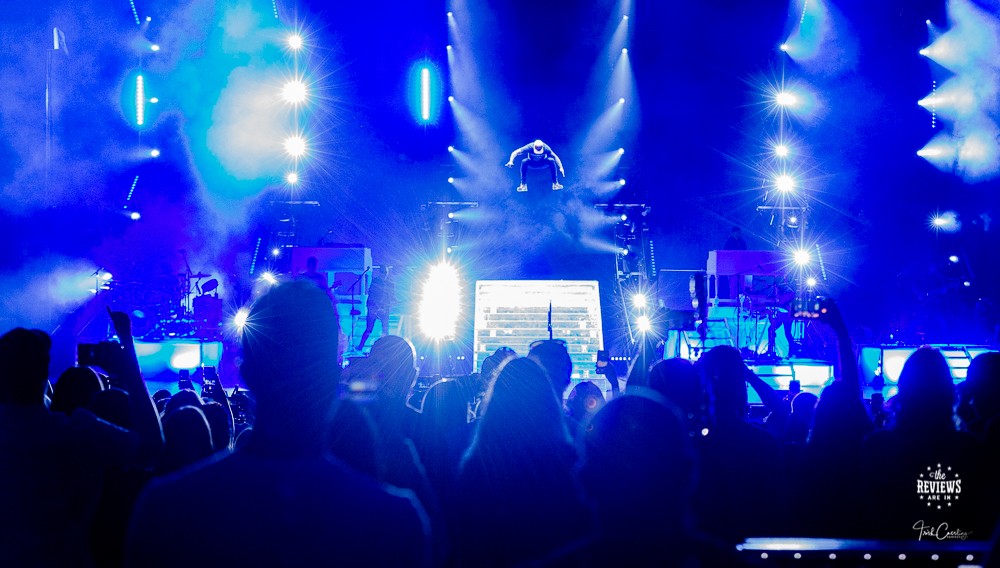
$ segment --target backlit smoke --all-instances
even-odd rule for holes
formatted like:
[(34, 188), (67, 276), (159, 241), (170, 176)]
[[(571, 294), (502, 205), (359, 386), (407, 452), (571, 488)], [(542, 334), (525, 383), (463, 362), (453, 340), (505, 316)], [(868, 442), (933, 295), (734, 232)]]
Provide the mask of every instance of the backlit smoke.
[(919, 103), (927, 109), (935, 111), (951, 133), (936, 137), (918, 153), (943, 170), (953, 172), (967, 181), (980, 181), (997, 177), (1000, 172), (1000, 129), (997, 124), (1000, 119), (1000, 22), (995, 15), (981, 9), (968, 0), (950, 0), (947, 8), (950, 28), (920, 53), (946, 68), (954, 74)]

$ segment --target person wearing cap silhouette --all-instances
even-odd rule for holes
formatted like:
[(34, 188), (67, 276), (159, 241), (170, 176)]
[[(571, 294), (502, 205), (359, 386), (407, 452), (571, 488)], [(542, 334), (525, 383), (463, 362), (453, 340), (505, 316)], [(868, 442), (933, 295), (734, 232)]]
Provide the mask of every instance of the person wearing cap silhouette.
[(515, 158), (522, 154), (526, 154), (520, 165), (520, 184), (517, 188), (517, 192), (524, 192), (528, 189), (526, 181), (527, 172), (528, 168), (537, 169), (548, 168), (551, 176), (553, 190), (558, 190), (563, 188), (558, 179), (557, 170), (565, 178), (565, 172), (561, 161), (551, 148), (539, 139), (520, 148), (511, 153), (508, 161), (504, 166), (513, 167)]

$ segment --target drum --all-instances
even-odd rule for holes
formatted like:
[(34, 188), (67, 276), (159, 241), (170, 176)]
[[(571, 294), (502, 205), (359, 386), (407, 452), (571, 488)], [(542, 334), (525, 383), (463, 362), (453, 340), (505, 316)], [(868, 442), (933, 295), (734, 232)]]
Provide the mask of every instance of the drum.
[(203, 321), (215, 325), (220, 325), (223, 317), (223, 300), (213, 296), (204, 295), (194, 298), (193, 303), (194, 319), (199, 322)]

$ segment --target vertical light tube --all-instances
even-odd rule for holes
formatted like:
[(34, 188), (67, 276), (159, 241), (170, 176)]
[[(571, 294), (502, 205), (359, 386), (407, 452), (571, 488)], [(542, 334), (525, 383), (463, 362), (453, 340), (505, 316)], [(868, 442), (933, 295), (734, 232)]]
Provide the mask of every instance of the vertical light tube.
[(421, 114), (422, 120), (426, 122), (430, 120), (430, 73), (429, 68), (423, 67), (421, 70), (420, 82), (421, 80)]
[(144, 125), (144, 106), (145, 102), (144, 85), (144, 79), (141, 74), (136, 77), (135, 99), (136, 105), (136, 123), (139, 127)]

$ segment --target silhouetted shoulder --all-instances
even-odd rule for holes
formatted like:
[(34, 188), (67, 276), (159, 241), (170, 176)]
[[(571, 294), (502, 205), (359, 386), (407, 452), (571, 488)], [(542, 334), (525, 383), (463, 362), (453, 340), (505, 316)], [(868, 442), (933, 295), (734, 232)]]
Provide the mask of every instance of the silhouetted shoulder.
[[(223, 565), (312, 565), (318, 557), (337, 565), (416, 566), (426, 564), (428, 532), (424, 511), (408, 491), (386, 489), (337, 462), (320, 459), (274, 459), (243, 452), (158, 481), (148, 488), (137, 506), (130, 527), (126, 557), (132, 566)], [(178, 533), (202, 535), (186, 547), (162, 547), (163, 539)]]

